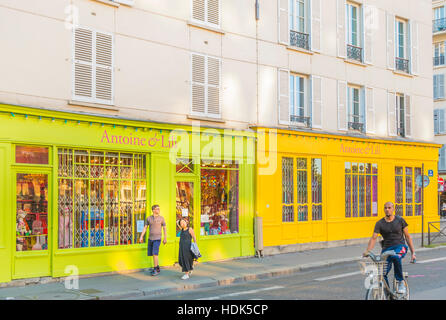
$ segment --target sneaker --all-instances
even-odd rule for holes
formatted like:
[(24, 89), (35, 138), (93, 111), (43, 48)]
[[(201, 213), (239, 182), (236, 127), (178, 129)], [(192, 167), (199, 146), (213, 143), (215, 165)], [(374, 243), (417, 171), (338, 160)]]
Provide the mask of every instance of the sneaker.
[(181, 278), (182, 280), (186, 280), (189, 279), (189, 275), (187, 274), (183, 275)]
[(406, 292), (405, 282), (403, 281), (399, 281), (397, 285), (397, 292), (400, 294), (405, 294)]
[(161, 272), (159, 270), (155, 269), (152, 271), (152, 276), (155, 276), (159, 274)]

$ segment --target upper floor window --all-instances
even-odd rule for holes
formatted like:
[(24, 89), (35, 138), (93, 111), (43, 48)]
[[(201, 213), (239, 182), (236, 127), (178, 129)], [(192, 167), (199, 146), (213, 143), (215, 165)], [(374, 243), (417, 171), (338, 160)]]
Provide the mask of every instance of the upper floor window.
[(309, 111), (307, 106), (308, 104), (307, 96), (308, 92), (307, 85), (308, 87), (308, 78), (304, 76), (294, 74), (290, 74), (290, 123), (303, 123), (309, 126), (310, 124)]
[(446, 133), (445, 122), (445, 109), (435, 109), (434, 112), (434, 133), (437, 134), (442, 134)]
[(445, 7), (443, 6), (439, 7), (434, 9), (433, 31), (434, 32), (436, 32), (446, 30)]
[(220, 0), (192, 0), (192, 19), (201, 23), (208, 24), (215, 27), (220, 27)]
[(402, 94), (396, 94), (396, 98), (397, 124), (397, 132), (399, 136), (405, 137), (405, 96)]
[(347, 96), (348, 110), (348, 128), (352, 130), (357, 130), (364, 133), (364, 112), (363, 89), (359, 87), (349, 85), (347, 89), (347, 93), (348, 97)]
[(192, 98), (191, 105), (191, 113), (194, 115), (202, 115), (217, 118), (221, 117), (220, 106), (220, 78), (221, 62), (219, 58), (212, 57), (205, 55), (197, 54), (193, 53), (191, 56), (192, 60), (191, 69), (192, 78), (191, 89), (191, 94)]
[(408, 56), (409, 58), (408, 45), (408, 25), (407, 21), (400, 19), (396, 19), (395, 22), (395, 68), (400, 71), (405, 71), (403, 72), (409, 73), (409, 61)]
[(361, 18), (361, 8), (358, 4), (346, 3), (346, 13), (347, 45), (347, 58), (355, 60), (362, 62), (362, 57), (361, 30), (362, 30), (361, 25), (362, 25)]
[(433, 93), (434, 99), (443, 99), (444, 97), (444, 74), (435, 74), (433, 77)]
[(307, 0), (289, 0), (289, 18), (290, 40), (290, 45), (299, 47), (308, 50), (310, 49), (310, 38), (307, 23)]
[(444, 41), (440, 42), (438, 42), (434, 44), (434, 55), (433, 62), (434, 66), (443, 65), (445, 64), (445, 48)]
[(113, 35), (108, 33), (93, 30), (85, 28), (74, 28), (73, 41), (73, 77), (72, 100), (97, 103), (113, 105), (113, 80), (114, 76), (113, 67), (113, 62), (114, 58), (113, 53)]

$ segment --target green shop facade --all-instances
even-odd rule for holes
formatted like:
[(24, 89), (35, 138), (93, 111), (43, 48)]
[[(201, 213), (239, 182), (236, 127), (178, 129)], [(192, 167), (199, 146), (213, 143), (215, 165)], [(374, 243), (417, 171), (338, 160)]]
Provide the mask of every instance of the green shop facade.
[(205, 128), (122, 119), (110, 117), (0, 104), (0, 262), (0, 283), (18, 279), (44, 277), (64, 277), (76, 273), (80, 275), (147, 268), (153, 265), (147, 254), (147, 234), (143, 243), (138, 242), (146, 219), (151, 213), (151, 206), (158, 203), (167, 225), (167, 244), (160, 249), (160, 266), (169, 266), (178, 261), (178, 248), (179, 242), (177, 222), (181, 217), (186, 218), (195, 231), (202, 256), (202, 262), (254, 255), (253, 223), (254, 215), (254, 177), (255, 138), (252, 132)]

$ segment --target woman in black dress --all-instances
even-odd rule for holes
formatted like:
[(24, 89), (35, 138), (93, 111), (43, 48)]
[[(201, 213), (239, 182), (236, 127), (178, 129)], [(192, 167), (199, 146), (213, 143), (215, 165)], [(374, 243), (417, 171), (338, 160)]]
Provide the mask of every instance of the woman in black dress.
[(184, 280), (189, 279), (189, 275), (192, 273), (193, 267), (193, 256), (191, 250), (191, 240), (193, 239), (196, 244), (196, 238), (193, 229), (189, 227), (187, 222), (184, 218), (179, 221), (180, 230), (181, 228), (179, 247), (179, 264), (182, 268), (182, 272), (186, 273), (180, 278)]

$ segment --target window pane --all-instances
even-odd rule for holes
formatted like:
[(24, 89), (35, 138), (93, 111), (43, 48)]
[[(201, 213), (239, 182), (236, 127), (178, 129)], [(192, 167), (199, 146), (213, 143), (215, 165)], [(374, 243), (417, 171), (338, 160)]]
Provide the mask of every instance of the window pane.
[(17, 145), (15, 148), (15, 159), (16, 163), (35, 164), (49, 164), (49, 149), (45, 147), (22, 146)]
[(351, 217), (351, 211), (352, 207), (351, 200), (351, 176), (350, 174), (346, 174), (345, 177), (345, 201), (346, 205), (345, 210), (346, 208), (345, 216), (347, 217)]
[(322, 159), (312, 159), (312, 204), (313, 202), (312, 211), (312, 220), (322, 220), (322, 204), (321, 206), (322, 200)]
[(285, 204), (292, 204), (293, 202), (294, 194), (293, 171), (294, 173), (293, 166), (293, 159), (291, 158), (282, 158), (282, 203)]

